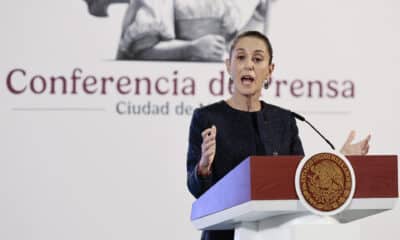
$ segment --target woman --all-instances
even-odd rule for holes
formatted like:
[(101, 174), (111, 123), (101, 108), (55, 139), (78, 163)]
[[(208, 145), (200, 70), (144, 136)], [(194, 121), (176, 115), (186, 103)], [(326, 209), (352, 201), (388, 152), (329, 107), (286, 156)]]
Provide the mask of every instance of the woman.
[(264, 31), (265, 19), (267, 12), (268, 0), (217, 0), (131, 0), (123, 22), (121, 38), (117, 55), (117, 59), (174, 60), (199, 61), (222, 61), (229, 43), (239, 32), (248, 29)]
[[(249, 155), (304, 155), (302, 144), (299, 137), (296, 122), (290, 111), (266, 103), (260, 100), (261, 93), (263, 86), (267, 86), (275, 65), (272, 63), (273, 53), (269, 40), (259, 32), (249, 31), (241, 34), (234, 40), (229, 53), (229, 57), (226, 61), (226, 68), (231, 77), (234, 87), (234, 91), (231, 97), (225, 101), (218, 102), (195, 110), (190, 127), (189, 146), (187, 157), (187, 184), (191, 193), (197, 198)], [(341, 150), (342, 154), (364, 154), (368, 153), (370, 136), (355, 144), (351, 144), (354, 138), (354, 132), (352, 132)], [(209, 240), (215, 239), (222, 240), (234, 239), (234, 230), (225, 230), (221, 231), (204, 231), (201, 238)]]

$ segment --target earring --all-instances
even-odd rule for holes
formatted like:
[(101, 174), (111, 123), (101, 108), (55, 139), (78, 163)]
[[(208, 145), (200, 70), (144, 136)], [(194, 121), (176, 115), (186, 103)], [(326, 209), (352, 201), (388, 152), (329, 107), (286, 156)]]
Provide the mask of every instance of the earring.
[(268, 89), (271, 81), (271, 78), (270, 78), (264, 82), (264, 89)]
[(233, 81), (231, 77), (229, 77), (229, 85), (232, 85), (233, 83)]

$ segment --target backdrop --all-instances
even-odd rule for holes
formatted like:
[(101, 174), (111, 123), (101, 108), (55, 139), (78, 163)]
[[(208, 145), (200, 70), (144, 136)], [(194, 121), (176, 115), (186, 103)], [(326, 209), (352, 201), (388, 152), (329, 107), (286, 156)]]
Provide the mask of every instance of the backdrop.
[[(198, 106), (229, 98), (228, 77), (222, 62), (160, 61), (115, 61), (122, 33), (122, 24), (128, 4), (124, 3), (110, 5), (107, 18), (97, 18), (88, 13), (86, 2), (53, 0), (29, 1), (4, 0), (0, 9), (0, 198), (0, 239), (173, 239), (199, 239), (199, 233), (190, 223), (190, 209), (194, 199), (186, 189), (186, 158), (188, 131), (192, 110)], [(400, 2), (396, 0), (374, 1), (370, 0), (304, 1), (275, 0), (268, 7), (268, 34), (274, 47), (276, 68), (271, 88), (262, 94), (265, 101), (302, 113), (314, 124), (339, 148), (351, 130), (356, 130), (358, 140), (372, 133), (370, 154), (399, 154), (399, 97), (400, 39)], [(398, 239), (400, 210), (396, 209), (353, 223), (355, 227), (361, 227), (362, 239), (376, 239), (384, 234), (387, 239)], [(300, 132), (306, 152), (327, 150), (328, 146), (309, 128), (298, 121)]]

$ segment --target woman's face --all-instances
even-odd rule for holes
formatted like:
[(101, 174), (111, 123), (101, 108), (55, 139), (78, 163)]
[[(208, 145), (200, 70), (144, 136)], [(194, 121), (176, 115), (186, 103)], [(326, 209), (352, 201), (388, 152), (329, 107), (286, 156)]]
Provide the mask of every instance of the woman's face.
[(233, 80), (235, 93), (237, 94), (249, 96), (260, 94), (262, 88), (265, 80), (269, 79), (275, 65), (269, 63), (270, 56), (264, 41), (258, 38), (249, 36), (250, 37), (242, 37), (236, 44), (231, 55), (231, 59), (226, 59), (226, 64), (227, 70)]

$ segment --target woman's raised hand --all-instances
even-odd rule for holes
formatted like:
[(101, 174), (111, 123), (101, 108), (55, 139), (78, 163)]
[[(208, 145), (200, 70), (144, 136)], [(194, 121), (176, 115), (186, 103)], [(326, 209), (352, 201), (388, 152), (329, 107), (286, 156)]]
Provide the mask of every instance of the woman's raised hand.
[(340, 151), (342, 154), (347, 155), (365, 155), (368, 153), (369, 149), (369, 142), (371, 138), (371, 135), (369, 135), (364, 139), (356, 143), (352, 143), (355, 137), (355, 130), (351, 131), (346, 141)]
[(211, 167), (214, 160), (215, 155), (216, 151), (216, 136), (217, 130), (215, 126), (214, 125), (210, 128), (205, 129), (201, 134), (203, 139), (203, 141), (201, 147), (202, 152), (200, 161), (198, 165), (198, 174), (202, 176), (207, 176), (211, 174)]

